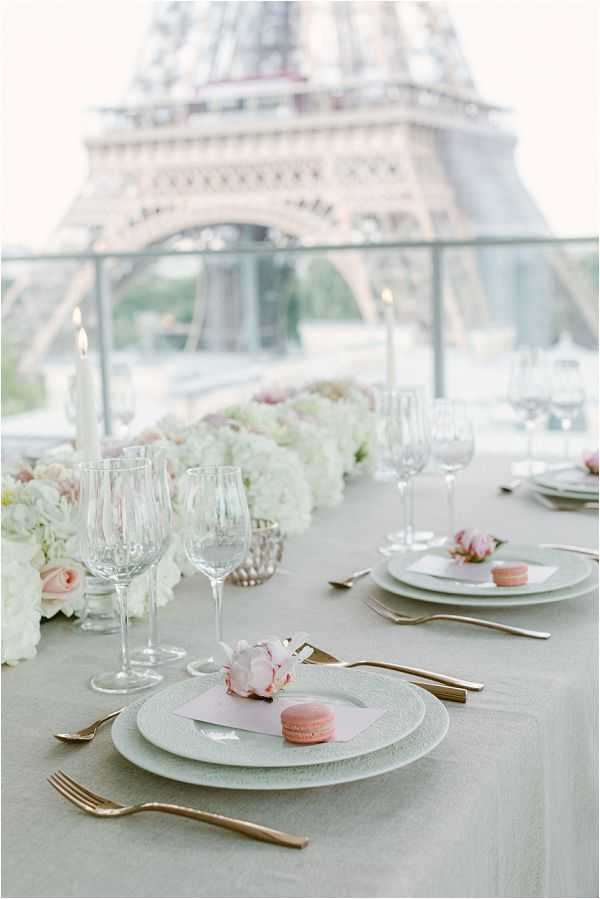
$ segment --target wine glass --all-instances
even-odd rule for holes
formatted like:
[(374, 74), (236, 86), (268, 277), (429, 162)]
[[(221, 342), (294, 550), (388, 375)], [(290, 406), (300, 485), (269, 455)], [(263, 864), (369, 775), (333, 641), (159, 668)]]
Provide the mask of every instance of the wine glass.
[(433, 458), (445, 476), (447, 490), (449, 530), (448, 541), (453, 542), (455, 530), (455, 490), (456, 472), (466, 467), (472, 461), (474, 453), (474, 436), (472, 422), (466, 404), (461, 401), (446, 399), (439, 399), (434, 402), (431, 423), (431, 450)]
[[(375, 479), (379, 481), (396, 481), (396, 475), (386, 454), (385, 439), (385, 410), (389, 395), (389, 388), (376, 388), (375, 399), (375, 430), (376, 462)], [(414, 523), (415, 493), (415, 480), (412, 479), (408, 487), (406, 498), (408, 505), (409, 528), (406, 540), (414, 549), (424, 549), (434, 536), (433, 531), (415, 530)], [(404, 539), (403, 530), (387, 533), (386, 539), (395, 544)], [(424, 403), (424, 388), (420, 386), (409, 388), (420, 392)]]
[(121, 667), (118, 671), (99, 674), (91, 678), (91, 685), (95, 690), (108, 693), (131, 693), (154, 686), (162, 680), (162, 675), (146, 670), (134, 671), (131, 666), (128, 641), (127, 598), (128, 587), (132, 580), (152, 566), (160, 558), (161, 544), (156, 505), (152, 489), (150, 461), (146, 459), (117, 458), (80, 463), (80, 556), (87, 568), (95, 575), (109, 581), (115, 585), (119, 605), (121, 640)]
[(582, 408), (585, 398), (585, 394), (579, 362), (574, 359), (559, 359), (554, 361), (552, 369), (551, 386), (551, 410), (560, 420), (562, 430), (564, 434), (564, 450), (565, 460), (569, 461), (569, 433), (572, 427), (573, 421)]
[(512, 366), (509, 384), (509, 400), (516, 412), (524, 421), (527, 432), (527, 458), (525, 464), (517, 467), (529, 476), (538, 468), (533, 461), (533, 433), (536, 421), (548, 411), (550, 397), (549, 380), (546, 363), (541, 351), (530, 348), (526, 348), (518, 352)]
[(111, 384), (110, 388), (112, 413), (116, 423), (122, 425), (124, 434), (128, 433), (129, 427), (135, 416), (135, 392), (131, 367), (126, 363), (120, 363), (113, 366), (111, 377)]
[[(240, 467), (201, 467), (189, 469), (186, 473), (183, 536), (185, 552), (193, 565), (209, 578), (216, 610), (216, 644), (222, 643), (222, 608), (224, 583), (225, 577), (238, 567), (246, 556), (250, 538), (250, 517)], [(209, 674), (219, 671), (221, 667), (212, 656), (187, 664), (187, 672), (194, 676)]]
[(148, 613), (149, 617), (149, 631), (146, 645), (130, 652), (132, 664), (152, 667), (180, 659), (186, 655), (186, 650), (180, 647), (161, 644), (158, 635), (158, 566), (169, 545), (172, 532), (172, 512), (166, 454), (164, 448), (156, 445), (127, 446), (122, 451), (126, 458), (144, 458), (150, 460), (152, 485), (157, 511), (161, 546), (159, 559), (150, 566), (148, 573), (149, 599)]
[(408, 494), (412, 480), (425, 466), (429, 457), (429, 439), (422, 388), (398, 388), (386, 392), (385, 404), (384, 453), (385, 461), (391, 465), (396, 475), (397, 485), (400, 492), (403, 515), (403, 529), (398, 533), (399, 541), (380, 547), (380, 551), (384, 556), (419, 548), (412, 543), (412, 530), (410, 524), (410, 506)]

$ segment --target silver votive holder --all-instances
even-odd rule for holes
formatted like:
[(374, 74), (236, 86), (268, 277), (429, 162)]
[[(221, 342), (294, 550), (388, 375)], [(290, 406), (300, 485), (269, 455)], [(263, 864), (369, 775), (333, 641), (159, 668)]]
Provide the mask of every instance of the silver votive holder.
[(250, 545), (247, 556), (243, 563), (229, 575), (227, 580), (234, 585), (248, 587), (262, 584), (275, 574), (282, 558), (284, 539), (278, 523), (267, 519), (253, 519)]
[(112, 634), (120, 631), (120, 623), (116, 608), (116, 597), (114, 585), (105, 580), (87, 573), (83, 607), (80, 613), (76, 613), (78, 617), (73, 626), (82, 632), (100, 634)]

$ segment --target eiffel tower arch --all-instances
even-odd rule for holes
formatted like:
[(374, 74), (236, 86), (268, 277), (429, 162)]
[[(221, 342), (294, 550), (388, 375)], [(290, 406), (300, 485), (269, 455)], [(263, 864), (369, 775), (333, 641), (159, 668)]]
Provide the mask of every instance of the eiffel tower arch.
[[(153, 3), (154, 17), (124, 103), (97, 111), (95, 131), (86, 138), (89, 166), (88, 181), (69, 209), (54, 238), (53, 250), (137, 251), (204, 226), (235, 225), (263, 228), (299, 244), (356, 243), (357, 252), (331, 254), (329, 258), (347, 283), (365, 320), (378, 318), (377, 298), (382, 287), (390, 285), (398, 301), (426, 329), (430, 328), (428, 260), (416, 251), (361, 252), (371, 241), (467, 238), (489, 234), (547, 234), (544, 219), (518, 178), (514, 161), (515, 138), (504, 122), (505, 111), (483, 100), (477, 91), (445, 4), (436, 2), (373, 2), (197, 0)], [(3, 315), (23, 336), (22, 367), (34, 368), (65, 331), (73, 307), (94, 287), (90, 267), (73, 264), (51, 275), (47, 267), (16, 285), (3, 300)], [(486, 326), (506, 303), (506, 274), (484, 252), (465, 249), (453, 252), (446, 268), (445, 311), (448, 340), (464, 345), (467, 327)], [(593, 288), (555, 251), (546, 265), (534, 265), (537, 288), (556, 278), (563, 286), (564, 300), (584, 329), (596, 328)], [(227, 303), (218, 287), (204, 298), (209, 311)], [(118, 302), (119, 274), (115, 266), (115, 297)]]

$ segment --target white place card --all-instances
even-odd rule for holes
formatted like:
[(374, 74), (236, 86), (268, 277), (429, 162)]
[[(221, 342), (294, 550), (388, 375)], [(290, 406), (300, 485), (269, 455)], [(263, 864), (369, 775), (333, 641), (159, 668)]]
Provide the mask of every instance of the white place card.
[[(458, 562), (452, 559), (434, 555), (426, 555), (406, 568), (407, 571), (442, 578), (473, 583), (483, 586), (495, 587), (491, 574), (492, 568), (499, 563), (495, 561), (478, 563)], [(545, 566), (528, 563), (528, 584), (538, 584), (543, 583), (551, 577), (557, 570), (557, 566)], [(511, 564), (510, 560), (502, 559), (502, 563)], [(520, 560), (513, 560), (513, 564)]]
[[(228, 694), (223, 685), (217, 685), (175, 710), (174, 714), (199, 721), (237, 729), (278, 736), (282, 734), (280, 714), (287, 707), (305, 701), (320, 701), (318, 697), (307, 697), (288, 695), (280, 695), (271, 702), (250, 699)], [(335, 710), (335, 731), (334, 742), (346, 742), (365, 730), (385, 713), (385, 709), (351, 706), (326, 700)]]

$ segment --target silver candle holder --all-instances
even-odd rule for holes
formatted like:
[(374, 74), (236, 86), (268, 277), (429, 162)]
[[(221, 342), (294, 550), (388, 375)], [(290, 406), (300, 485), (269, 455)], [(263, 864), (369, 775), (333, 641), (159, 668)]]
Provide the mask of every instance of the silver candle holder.
[(247, 556), (243, 563), (226, 579), (234, 585), (248, 587), (262, 584), (274, 575), (281, 561), (283, 553), (284, 537), (277, 522), (266, 519), (253, 519), (250, 545)]

